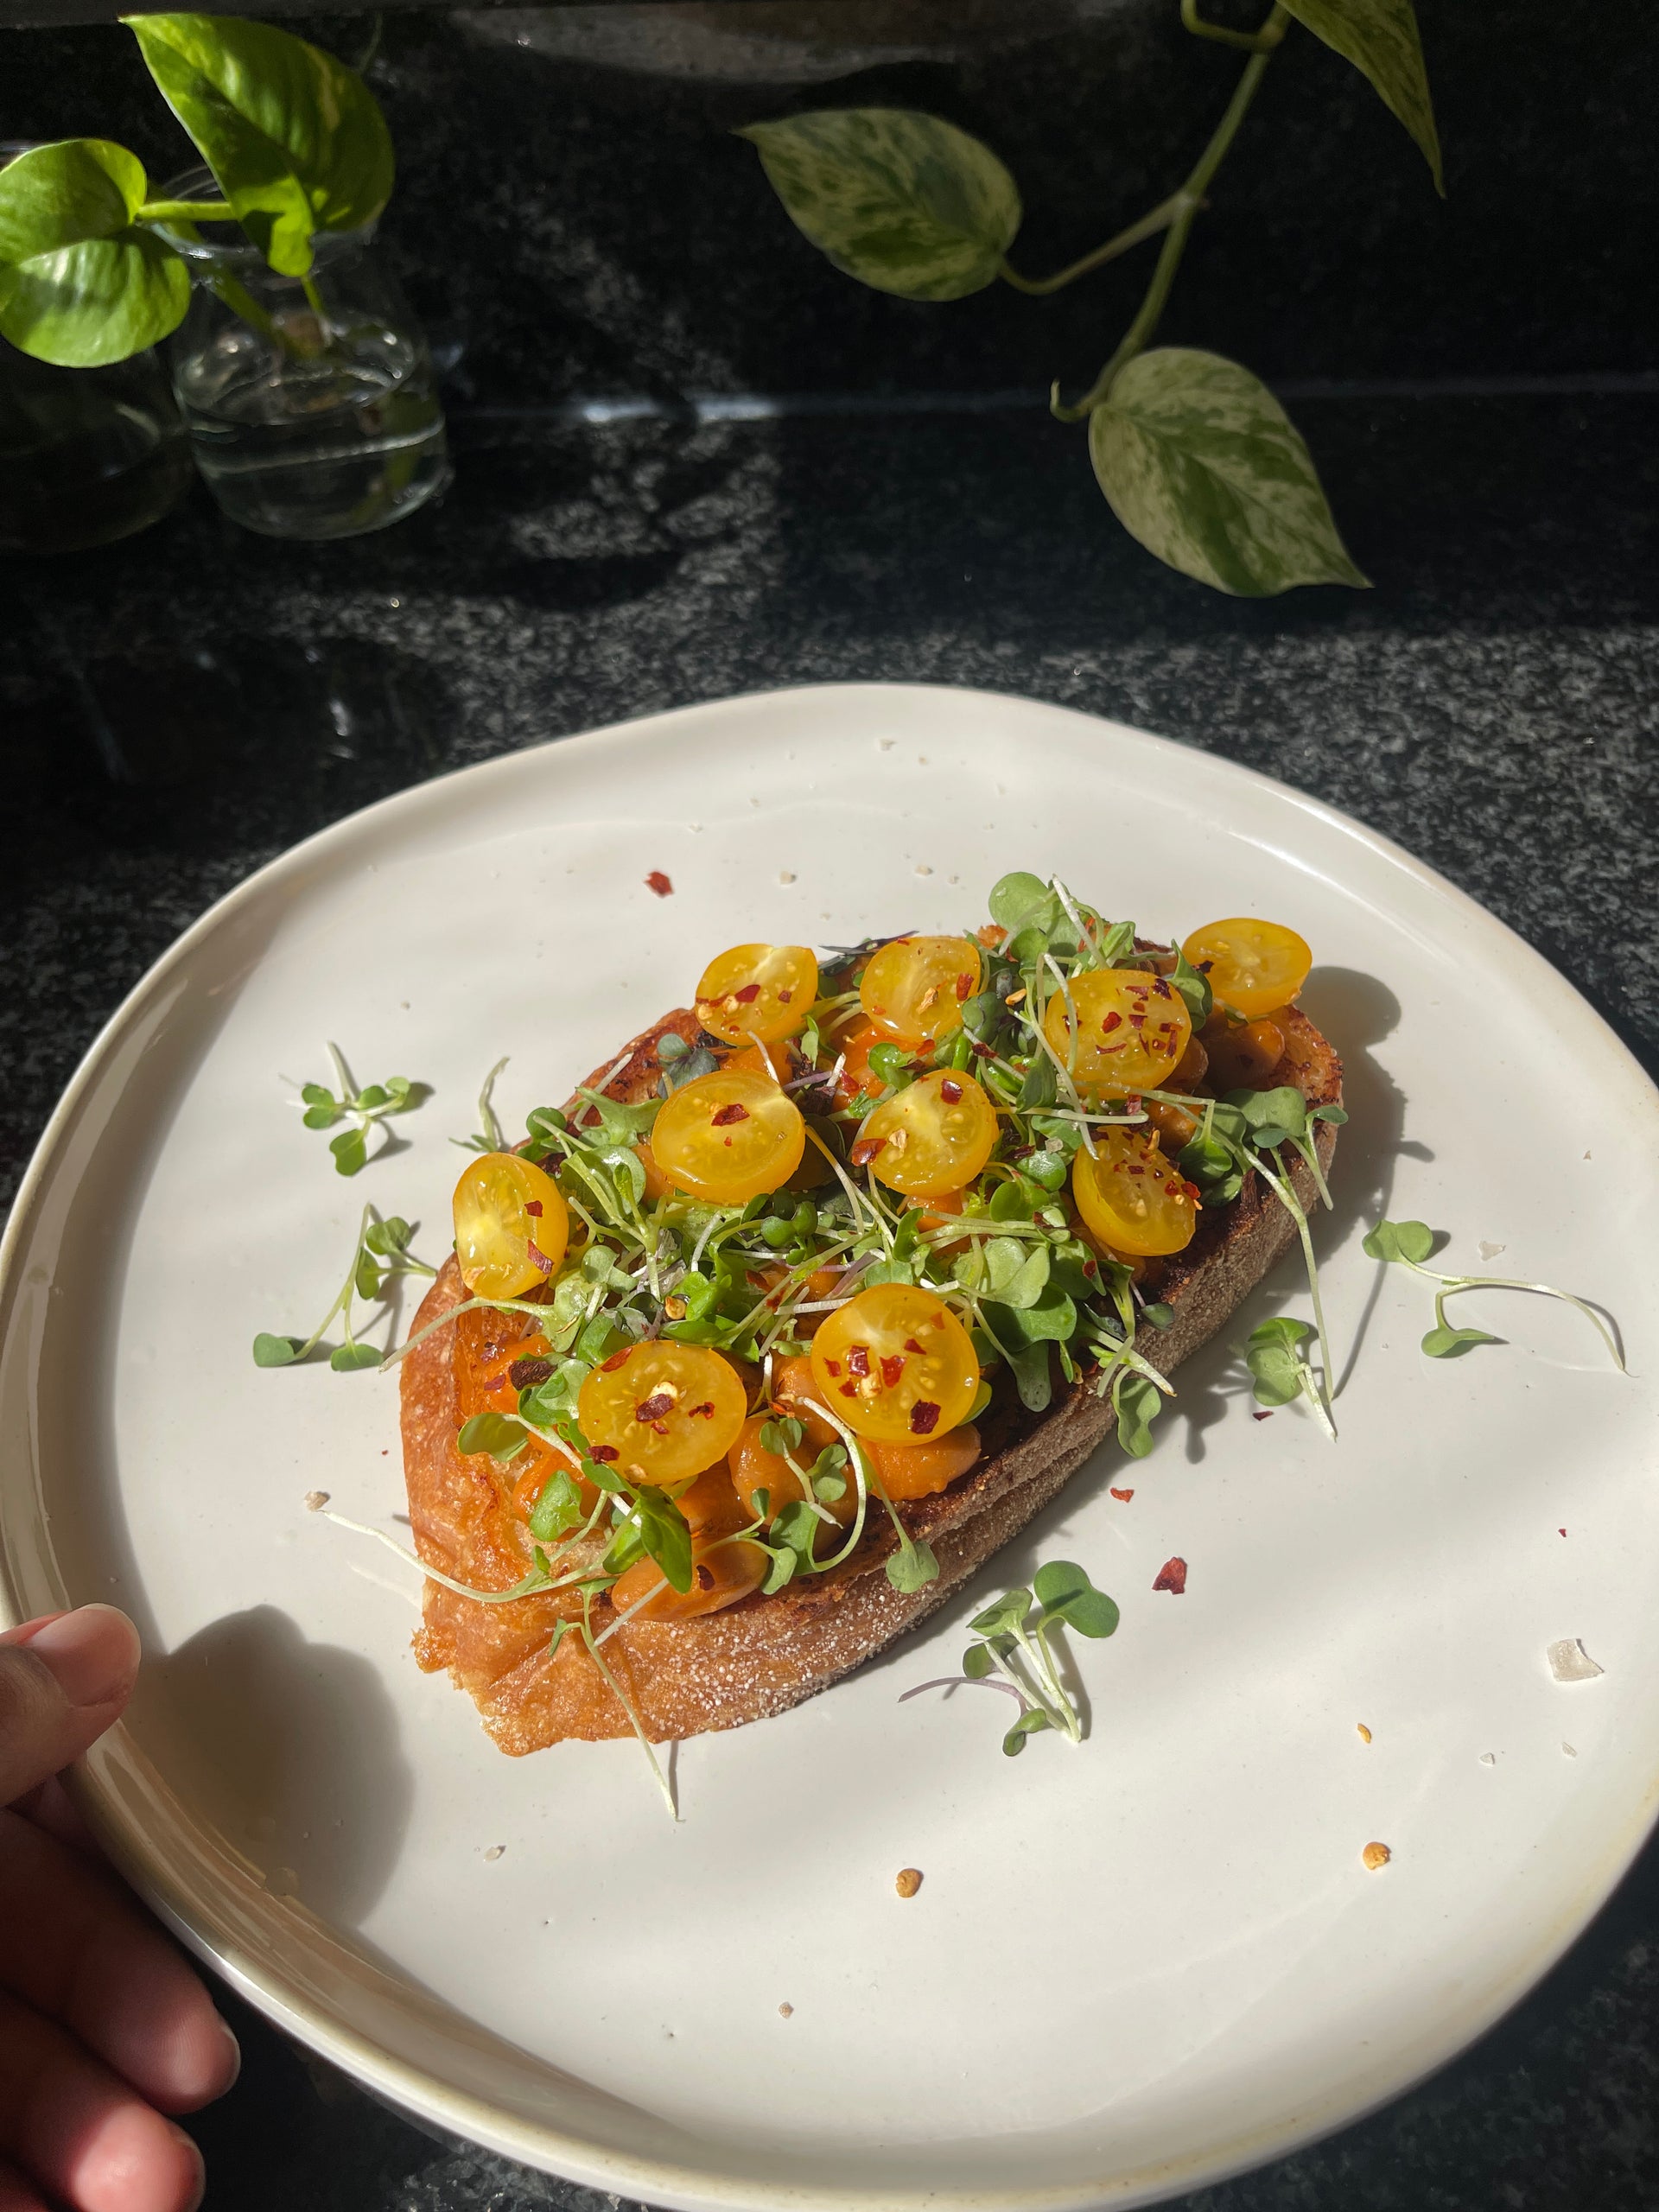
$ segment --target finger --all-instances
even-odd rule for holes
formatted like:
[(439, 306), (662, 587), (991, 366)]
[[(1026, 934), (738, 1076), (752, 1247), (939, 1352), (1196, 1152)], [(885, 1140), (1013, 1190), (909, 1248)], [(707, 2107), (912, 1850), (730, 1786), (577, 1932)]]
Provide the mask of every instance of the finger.
[(118, 1716), (130, 1693), (141, 1656), (137, 1634), (130, 1620), (115, 1608), (97, 1604), (25, 1627), (22, 1639), (0, 1645), (0, 1804), (8, 1804), (79, 1758)]
[(48, 2212), (47, 2202), (35, 2186), (14, 2167), (0, 2160), (0, 2212)]
[(102, 1866), (106, 1864), (98, 1844), (59, 1777), (54, 1776), (16, 1801), (13, 1809), (44, 1832), (90, 1862)]
[(0, 1812), (0, 1898), (29, 1900), (27, 1912), (9, 1911), (0, 1922), (0, 1983), (42, 2014), (62, 2024), (155, 2104), (171, 2113), (193, 2110), (226, 2092), (239, 2070), (239, 2050), (199, 1978), (160, 1928), (147, 1921), (110, 1876), (90, 1866), (15, 1812)]
[(83, 2212), (194, 2212), (205, 2183), (200, 2156), (188, 2137), (143, 2102), (128, 2086), (81, 2050), (63, 2031), (14, 1999), (0, 1997), (0, 2148), (48, 2191)]

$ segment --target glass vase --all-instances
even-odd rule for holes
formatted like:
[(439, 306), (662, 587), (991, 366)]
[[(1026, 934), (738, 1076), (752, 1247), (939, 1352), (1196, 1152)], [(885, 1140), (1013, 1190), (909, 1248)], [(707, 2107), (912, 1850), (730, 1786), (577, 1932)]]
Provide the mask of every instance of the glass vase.
[[(200, 472), (223, 512), (240, 524), (270, 537), (312, 540), (353, 537), (384, 528), (424, 505), (451, 480), (444, 425), (426, 340), (393, 276), (373, 249), (372, 229), (315, 235), (314, 268), (304, 279), (277, 275), (232, 225), (169, 226), (168, 235), (193, 270), (192, 305), (170, 343), (173, 386)], [(214, 199), (218, 188), (204, 168), (170, 183), (168, 200)]]

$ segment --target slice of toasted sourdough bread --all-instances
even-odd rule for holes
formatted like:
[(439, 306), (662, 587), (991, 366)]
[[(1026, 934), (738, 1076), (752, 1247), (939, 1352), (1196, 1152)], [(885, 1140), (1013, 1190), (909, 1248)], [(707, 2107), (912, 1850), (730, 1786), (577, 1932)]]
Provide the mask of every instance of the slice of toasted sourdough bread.
[[(604, 1659), (628, 1691), (652, 1739), (672, 1740), (773, 1714), (835, 1682), (935, 1610), (1046, 1504), (1111, 1431), (1111, 1405), (1081, 1384), (1058, 1389), (1052, 1409), (1039, 1416), (995, 1402), (979, 1424), (986, 1449), (978, 1463), (943, 1493), (899, 1505), (906, 1529), (931, 1545), (941, 1570), (936, 1581), (912, 1593), (894, 1589), (884, 1570), (897, 1538), (884, 1521), (842, 1567), (688, 1621), (628, 1620), (606, 1640)], [(424, 1670), (447, 1669), (475, 1701), (490, 1735), (503, 1751), (521, 1755), (570, 1737), (593, 1740), (629, 1733), (629, 1717), (578, 1636), (566, 1635), (548, 1652), (556, 1624), (580, 1610), (568, 1592), (487, 1605), (428, 1581), (416, 1656)], [(457, 1363), (461, 1331), (479, 1319), (529, 1330), (516, 1316), (468, 1315), (420, 1342), (402, 1366), (402, 1428), (411, 1524), (421, 1560), (475, 1590), (507, 1590), (530, 1569), (529, 1538), (502, 1471), (486, 1454), (461, 1456), (455, 1446), (462, 1414)], [(1136, 1344), (1166, 1372), (1220, 1328), (1294, 1236), (1293, 1220), (1254, 1175), (1234, 1203), (1203, 1212), (1192, 1243), (1141, 1283), (1175, 1318), (1161, 1334), (1143, 1325)], [(1312, 1106), (1339, 1103), (1342, 1070), (1336, 1052), (1307, 1019), (1293, 1012), (1286, 1030), (1286, 1057), (1262, 1088), (1294, 1084)], [(655, 1096), (662, 1067), (658, 1047), (666, 1033), (709, 1046), (692, 1012), (678, 1010), (638, 1039), (604, 1087), (625, 1103)], [(416, 1327), (435, 1321), (466, 1297), (453, 1255), (421, 1306)], [(1299, 1159), (1292, 1179), (1305, 1205), (1316, 1202), (1312, 1174)], [(1328, 1166), (1337, 1128), (1317, 1123), (1318, 1156)], [(594, 1605), (595, 1630), (612, 1619), (607, 1599)]]

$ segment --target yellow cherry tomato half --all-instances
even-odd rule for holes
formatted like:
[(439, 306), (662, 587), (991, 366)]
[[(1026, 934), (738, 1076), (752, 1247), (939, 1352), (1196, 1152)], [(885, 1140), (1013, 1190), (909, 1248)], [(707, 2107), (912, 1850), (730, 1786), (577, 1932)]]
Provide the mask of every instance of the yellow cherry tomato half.
[(1288, 927), (1252, 918), (1233, 918), (1210, 924), (1189, 935), (1182, 948), (1185, 959), (1208, 978), (1215, 999), (1249, 1020), (1255, 1020), (1292, 1002), (1306, 983), (1313, 962), (1311, 949), (1299, 934)]
[(612, 1466), (629, 1483), (671, 1484), (696, 1475), (727, 1456), (741, 1434), (748, 1409), (744, 1385), (731, 1363), (711, 1348), (659, 1340), (641, 1343), (613, 1355), (588, 1376), (578, 1393), (578, 1426), (594, 1459)]
[(461, 1277), (470, 1294), (486, 1298), (516, 1298), (548, 1280), (563, 1259), (569, 1241), (569, 1212), (564, 1200), (554, 1181), (542, 1168), (512, 1153), (490, 1153), (471, 1161), (455, 1185), (453, 1202), (455, 1246)]
[(676, 1188), (695, 1198), (721, 1205), (737, 1205), (780, 1188), (799, 1166), (805, 1146), (804, 1120), (777, 1083), (753, 1071), (727, 1067), (681, 1085), (663, 1103), (650, 1135), (651, 1151), (658, 1170)]
[(877, 1106), (862, 1122), (850, 1152), (854, 1166), (865, 1166), (887, 1186), (910, 1196), (931, 1198), (963, 1189), (976, 1177), (989, 1157), (999, 1135), (995, 1109), (982, 1085), (969, 1074), (946, 1069), (929, 1072)]
[(1106, 1128), (1095, 1132), (1096, 1158), (1080, 1148), (1072, 1167), (1072, 1191), (1080, 1215), (1095, 1236), (1116, 1252), (1139, 1256), (1168, 1255), (1183, 1249), (1194, 1236), (1199, 1210), (1193, 1189), (1164, 1155), (1156, 1139), (1141, 1131)]
[(707, 966), (697, 988), (696, 1014), (705, 1029), (728, 1043), (776, 1042), (798, 1033), (817, 995), (818, 964), (811, 950), (802, 946), (751, 944), (728, 948)]
[(865, 968), (860, 984), (860, 1002), (868, 1019), (892, 1039), (938, 1040), (959, 1028), (963, 1004), (979, 991), (982, 970), (980, 950), (965, 937), (922, 936), (896, 939), (880, 948)]
[(1166, 980), (1140, 969), (1092, 969), (1070, 978), (1069, 998), (1057, 988), (1046, 1009), (1043, 1031), (1059, 1060), (1067, 1065), (1080, 1092), (1090, 1097), (1112, 1096), (1163, 1086), (1187, 1050), (1192, 1022), (1181, 995)]
[(966, 1420), (978, 1389), (981, 1372), (966, 1330), (942, 1299), (919, 1286), (881, 1283), (861, 1292), (828, 1316), (811, 1343), (811, 1370), (827, 1406), (858, 1435), (877, 1442), (912, 1443), (952, 1431)]

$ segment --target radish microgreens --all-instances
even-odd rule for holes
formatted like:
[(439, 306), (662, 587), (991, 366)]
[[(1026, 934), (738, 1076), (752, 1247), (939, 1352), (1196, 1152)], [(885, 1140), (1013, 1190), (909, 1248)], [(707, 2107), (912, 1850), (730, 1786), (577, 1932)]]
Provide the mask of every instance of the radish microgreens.
[(1597, 1330), (1619, 1372), (1628, 1373), (1618, 1341), (1599, 1314), (1586, 1301), (1553, 1286), (1527, 1280), (1485, 1274), (1452, 1274), (1432, 1269), (1421, 1264), (1434, 1253), (1440, 1234), (1419, 1221), (1394, 1222), (1383, 1218), (1364, 1236), (1363, 1250), (1382, 1262), (1400, 1264), (1440, 1286), (1434, 1295), (1435, 1325), (1421, 1338), (1421, 1349), (1431, 1358), (1459, 1357), (1477, 1344), (1502, 1343), (1503, 1339), (1478, 1328), (1456, 1327), (1446, 1320), (1446, 1300), (1459, 1292), (1480, 1288), (1518, 1289), (1558, 1300), (1581, 1313)]
[[(330, 1367), (342, 1372), (381, 1367), (385, 1356), (378, 1347), (359, 1341), (353, 1324), (353, 1305), (356, 1299), (369, 1304), (385, 1300), (389, 1287), (408, 1274), (433, 1277), (437, 1271), (416, 1257), (409, 1249), (414, 1229), (401, 1217), (381, 1217), (372, 1205), (365, 1205), (360, 1217), (351, 1262), (341, 1287), (315, 1331), (306, 1338), (262, 1332), (253, 1340), (254, 1363), (269, 1369), (301, 1363), (320, 1349), (328, 1349)], [(341, 1323), (341, 1342), (325, 1348), (324, 1338), (337, 1318)]]
[(1259, 1405), (1275, 1409), (1304, 1396), (1323, 1426), (1334, 1439), (1334, 1433), (1319, 1386), (1304, 1355), (1303, 1345), (1315, 1332), (1313, 1324), (1279, 1315), (1262, 1322), (1250, 1332), (1244, 1357), (1253, 1380), (1252, 1395)]
[[(299, 1091), (304, 1127), (322, 1131), (346, 1119), (352, 1125), (330, 1139), (329, 1148), (339, 1174), (353, 1176), (362, 1169), (371, 1156), (367, 1149), (370, 1135), (390, 1116), (411, 1110), (424, 1102), (429, 1088), (402, 1077), (390, 1077), (381, 1083), (358, 1089), (339, 1050), (332, 1042), (327, 1046), (334, 1065), (339, 1095), (317, 1083), (305, 1084)], [(389, 1147), (384, 1141), (377, 1149), (382, 1153)], [(382, 1127), (382, 1136), (390, 1139), (390, 1133)]]
[(1014, 1588), (976, 1616), (968, 1625), (976, 1641), (964, 1651), (960, 1675), (934, 1679), (903, 1694), (900, 1703), (932, 1689), (983, 1684), (1014, 1696), (1020, 1713), (1003, 1738), (1002, 1749), (1008, 1757), (1020, 1755), (1031, 1735), (1052, 1729), (1079, 1743), (1084, 1733), (1081, 1713), (1065, 1684), (1052, 1637), (1063, 1625), (1089, 1638), (1109, 1637), (1119, 1625), (1119, 1608), (1110, 1598), (1096, 1588), (1083, 1568), (1070, 1561), (1051, 1561), (1039, 1567), (1029, 1587)]

